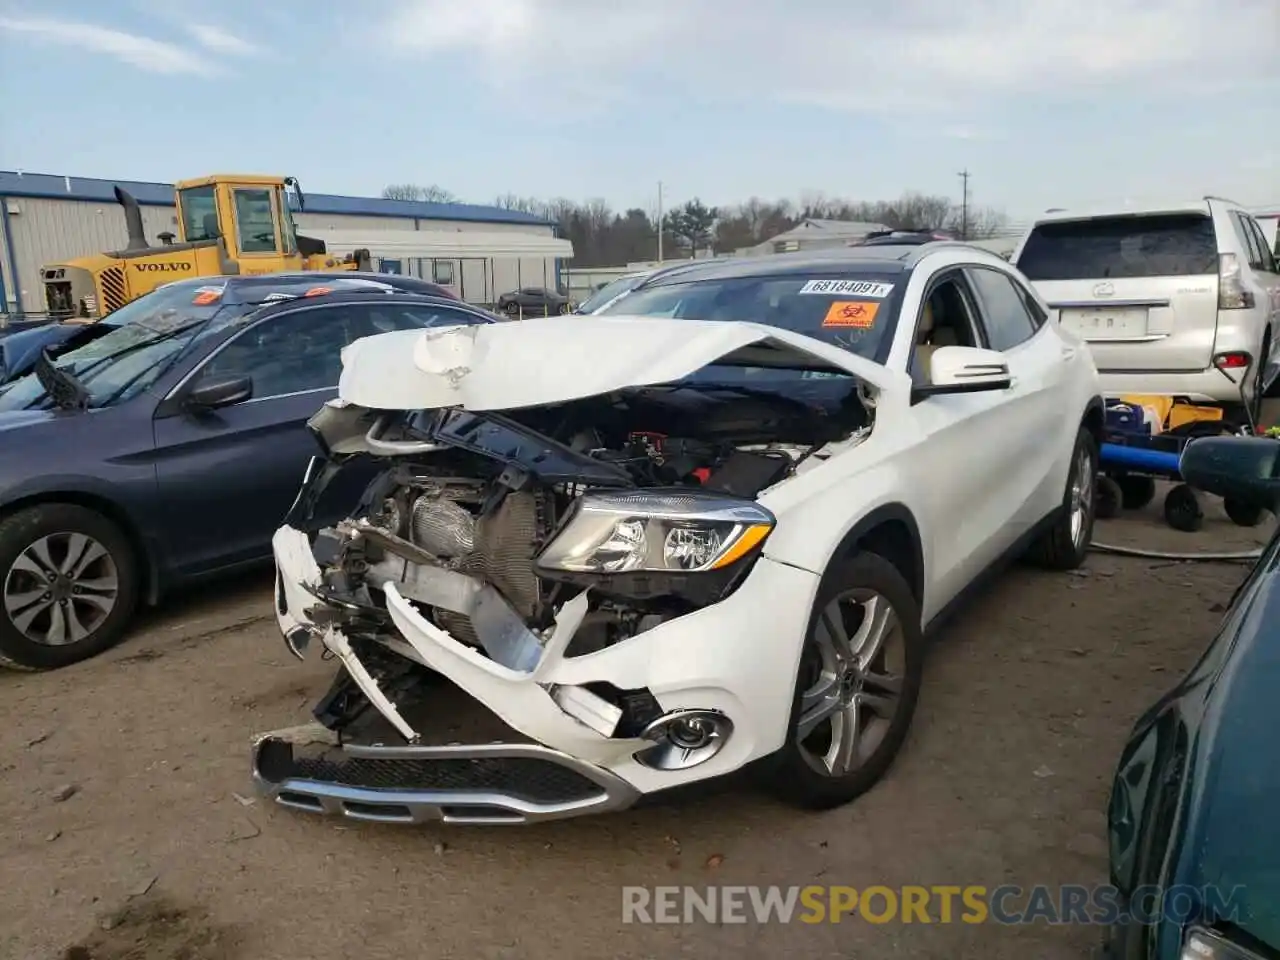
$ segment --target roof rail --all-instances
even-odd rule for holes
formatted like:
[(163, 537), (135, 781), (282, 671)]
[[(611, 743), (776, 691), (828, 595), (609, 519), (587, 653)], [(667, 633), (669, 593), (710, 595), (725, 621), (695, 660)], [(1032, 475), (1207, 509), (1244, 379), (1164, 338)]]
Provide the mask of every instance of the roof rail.
[(1206, 195), (1202, 198), (1206, 201), (1214, 201), (1226, 203), (1236, 206), (1242, 206), (1240, 203), (1229, 198), (1211, 195)]
[(1044, 212), (1050, 214), (1060, 212), (1066, 212), (1067, 208), (1057, 207), (1053, 207), (1045, 210)]

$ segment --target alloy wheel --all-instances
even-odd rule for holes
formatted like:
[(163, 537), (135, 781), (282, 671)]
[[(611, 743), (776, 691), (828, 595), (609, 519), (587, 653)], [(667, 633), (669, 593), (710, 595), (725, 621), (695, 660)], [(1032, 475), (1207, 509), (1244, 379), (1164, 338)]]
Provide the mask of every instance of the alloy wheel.
[(834, 597), (820, 613), (803, 665), (808, 683), (802, 695), (795, 739), (806, 762), (820, 774), (833, 778), (842, 777), (860, 768), (872, 757), (888, 733), (901, 696), (906, 664), (906, 650), (901, 625), (890, 601), (872, 589), (854, 588)]
[(8, 618), (21, 635), (33, 642), (49, 646), (60, 646), (78, 643), (92, 635), (115, 609), (120, 589), (119, 569), (109, 551), (96, 540), (82, 533), (53, 533), (34, 541), (21, 552), (8, 571), (3, 586), (3, 605)]
[(1078, 549), (1085, 545), (1082, 541), (1087, 537), (1089, 513), (1093, 508), (1093, 504), (1096, 470), (1091, 452), (1085, 446), (1081, 446), (1076, 452), (1071, 481), (1071, 490), (1069, 504), (1070, 530), (1073, 545)]

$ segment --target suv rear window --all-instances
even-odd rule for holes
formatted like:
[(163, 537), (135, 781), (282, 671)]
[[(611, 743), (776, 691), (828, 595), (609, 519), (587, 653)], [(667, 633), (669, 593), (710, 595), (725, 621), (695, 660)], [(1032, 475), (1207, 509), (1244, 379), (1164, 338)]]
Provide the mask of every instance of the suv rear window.
[(1015, 265), (1032, 281), (1159, 277), (1216, 274), (1218, 269), (1217, 242), (1211, 217), (1197, 214), (1163, 214), (1138, 216), (1121, 216), (1038, 224), (1031, 233)]

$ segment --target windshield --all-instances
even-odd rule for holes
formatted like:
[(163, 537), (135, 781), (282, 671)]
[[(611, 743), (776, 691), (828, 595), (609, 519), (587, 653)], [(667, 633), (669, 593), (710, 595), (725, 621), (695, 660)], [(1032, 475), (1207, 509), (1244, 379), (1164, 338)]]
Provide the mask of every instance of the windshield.
[(645, 279), (644, 275), (619, 278), (606, 284), (583, 301), (577, 311), (584, 314), (591, 313), (607, 304), (616, 297), (633, 289)]
[[(208, 301), (210, 288), (184, 283), (158, 289), (121, 308), (99, 322), (112, 331), (56, 358), (54, 365), (74, 375), (88, 391), (90, 408), (123, 402), (148, 388), (197, 341), (225, 327), (229, 322), (253, 308), (247, 306), (242, 309), (223, 308), (219, 300)], [(49, 404), (45, 389), (33, 373), (14, 381), (0, 396), (0, 410), (16, 410)]]
[[(881, 362), (893, 336), (898, 301), (897, 282), (902, 275), (859, 272), (842, 276), (797, 275), (731, 278), (669, 283), (638, 289), (600, 311), (600, 315), (652, 316), (715, 321), (747, 321), (775, 326), (829, 343), (876, 362)], [(755, 377), (789, 375), (784, 371), (746, 368), (746, 374)]]

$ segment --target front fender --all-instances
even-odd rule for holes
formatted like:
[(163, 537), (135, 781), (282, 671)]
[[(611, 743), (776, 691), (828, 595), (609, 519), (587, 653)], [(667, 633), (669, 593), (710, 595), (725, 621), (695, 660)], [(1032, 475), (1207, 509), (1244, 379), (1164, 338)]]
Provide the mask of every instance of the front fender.
[[(777, 528), (765, 543), (764, 555), (771, 559), (821, 575), (835, 557), (840, 556), (846, 547), (883, 521), (900, 521), (905, 525), (913, 542), (915, 582), (911, 585), (924, 602), (923, 587), (929, 558), (916, 521), (919, 510), (906, 489), (903, 475), (889, 463), (882, 463), (849, 477), (837, 458), (780, 486), (775, 494), (762, 497), (760, 502), (774, 512), (778, 519)], [(795, 496), (783, 496), (791, 484), (796, 484)], [(802, 492), (799, 488), (811, 483), (817, 488)], [(863, 451), (851, 452), (845, 456), (859, 456)]]

